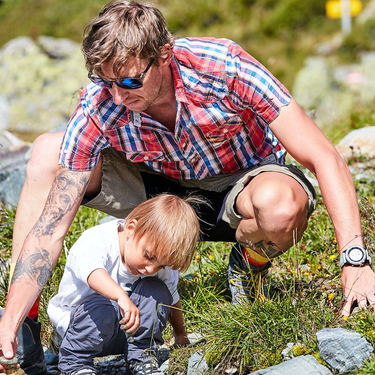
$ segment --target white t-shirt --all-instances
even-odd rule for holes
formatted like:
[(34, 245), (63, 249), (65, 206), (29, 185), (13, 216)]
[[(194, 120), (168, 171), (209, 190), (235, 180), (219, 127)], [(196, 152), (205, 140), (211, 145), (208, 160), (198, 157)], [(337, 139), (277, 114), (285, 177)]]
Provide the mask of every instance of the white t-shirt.
[[(147, 276), (134, 275), (128, 272), (122, 262), (119, 246), (118, 226), (124, 220), (112, 220), (112, 221), (96, 226), (85, 231), (73, 246), (70, 251), (67, 260), (64, 273), (59, 287), (58, 294), (50, 300), (48, 308), (48, 314), (59, 335), (63, 338), (70, 322), (70, 312), (93, 295), (97, 293), (88, 286), (87, 281), (88, 276), (96, 269), (105, 269), (109, 274), (127, 293), (132, 292), (134, 285), (136, 281)], [(168, 266), (151, 276), (156, 276), (165, 282), (173, 298), (173, 305), (179, 301), (179, 296), (177, 290), (177, 286), (179, 274)]]

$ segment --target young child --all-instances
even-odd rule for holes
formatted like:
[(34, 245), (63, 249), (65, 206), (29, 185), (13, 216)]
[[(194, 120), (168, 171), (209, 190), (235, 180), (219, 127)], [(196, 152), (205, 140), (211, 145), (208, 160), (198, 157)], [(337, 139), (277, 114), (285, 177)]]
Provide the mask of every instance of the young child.
[(93, 364), (94, 357), (124, 353), (129, 368), (135, 375), (164, 374), (159, 368), (156, 358), (157, 346), (163, 343), (162, 332), (169, 318), (177, 344), (184, 345), (189, 344), (185, 329), (177, 287), (179, 272), (186, 270), (190, 264), (200, 232), (198, 218), (191, 204), (202, 203), (199, 198), (191, 197), (184, 199), (168, 194), (162, 194), (141, 204), (133, 210), (125, 220), (114, 220), (85, 231), (70, 250), (65, 269), (59, 288), (58, 294), (51, 299), (48, 309), (48, 313), (52, 322), (62, 339), (59, 355), (59, 368), (63, 374), (86, 375), (96, 374)]

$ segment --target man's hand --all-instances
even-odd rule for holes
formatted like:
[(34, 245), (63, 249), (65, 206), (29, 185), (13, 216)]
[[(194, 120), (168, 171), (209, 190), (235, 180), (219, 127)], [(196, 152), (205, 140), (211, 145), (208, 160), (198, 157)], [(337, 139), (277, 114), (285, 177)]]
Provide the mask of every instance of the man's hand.
[(368, 263), (367, 265), (361, 267), (349, 266), (344, 266), (342, 270), (342, 282), (343, 294), (345, 297), (345, 303), (342, 309), (342, 314), (345, 316), (349, 316), (353, 304), (356, 300), (359, 308), (367, 308), (367, 302), (370, 306), (375, 307), (375, 274)]
[[(12, 331), (7, 332), (7, 330), (0, 327), (1, 332), (2, 334), (0, 338), (0, 356), (3, 356), (8, 359), (12, 359), (15, 355), (18, 346), (18, 342), (17, 337)], [(5, 373), (3, 370), (4, 369), (2, 365), (0, 363), (0, 374)]]

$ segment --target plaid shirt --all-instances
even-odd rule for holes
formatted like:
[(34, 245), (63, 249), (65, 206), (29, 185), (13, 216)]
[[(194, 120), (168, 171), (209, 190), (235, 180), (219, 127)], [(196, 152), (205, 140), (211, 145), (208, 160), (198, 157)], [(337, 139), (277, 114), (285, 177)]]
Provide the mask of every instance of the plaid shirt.
[(289, 104), (291, 97), (286, 88), (279, 82), (258, 62), (237, 44), (229, 40), (208, 38), (184, 38), (176, 41), (171, 67), (175, 84), (177, 112), (176, 124), (174, 134), (145, 113), (134, 112), (121, 105), (115, 105), (109, 91), (91, 83), (82, 91), (79, 103), (68, 125), (61, 148), (59, 162), (72, 170), (91, 170), (96, 166), (101, 150), (109, 146), (124, 152), (129, 160), (135, 163), (143, 162), (153, 169), (176, 179), (201, 179), (222, 173), (227, 174), (256, 165), (269, 155), (274, 153), (279, 164), (284, 162), (285, 151), (268, 126), (278, 116), (281, 107)]

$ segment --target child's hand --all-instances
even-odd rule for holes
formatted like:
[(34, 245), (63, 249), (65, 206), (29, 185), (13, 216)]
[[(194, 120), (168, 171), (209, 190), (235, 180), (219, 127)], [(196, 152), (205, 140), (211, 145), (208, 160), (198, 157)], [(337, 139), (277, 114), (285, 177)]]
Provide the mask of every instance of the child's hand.
[(127, 295), (117, 301), (121, 311), (122, 319), (120, 322), (121, 326), (120, 328), (125, 330), (126, 333), (134, 334), (138, 329), (140, 325), (140, 317), (139, 310), (129, 298)]
[(190, 342), (186, 335), (186, 333), (181, 335), (178, 335), (174, 333), (175, 343), (176, 346), (183, 347), (190, 345)]

